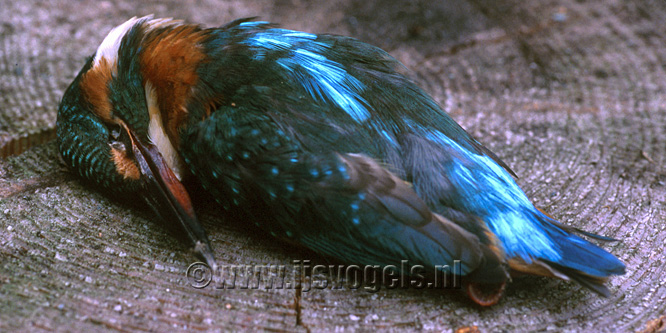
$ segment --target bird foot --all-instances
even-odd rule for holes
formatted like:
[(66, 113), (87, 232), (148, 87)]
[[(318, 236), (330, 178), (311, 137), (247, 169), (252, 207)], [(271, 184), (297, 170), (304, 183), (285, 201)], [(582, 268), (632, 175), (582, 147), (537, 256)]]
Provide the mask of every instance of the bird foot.
[(492, 284), (470, 283), (467, 284), (466, 288), (468, 296), (476, 303), (482, 306), (490, 306), (496, 304), (501, 298), (503, 294), (506, 284), (505, 282), (498, 284)]

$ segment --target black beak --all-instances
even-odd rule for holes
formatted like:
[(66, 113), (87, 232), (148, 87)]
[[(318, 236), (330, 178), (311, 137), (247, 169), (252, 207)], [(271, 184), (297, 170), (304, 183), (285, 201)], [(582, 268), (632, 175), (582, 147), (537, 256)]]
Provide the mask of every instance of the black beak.
[(143, 143), (128, 129), (134, 156), (139, 165), (144, 183), (144, 190), (142, 197), (158, 216), (164, 221), (182, 229), (192, 243), (195, 251), (211, 268), (215, 272), (217, 267), (211, 246), (204, 229), (200, 224), (194, 212), (189, 195), (184, 187), (167, 164), (155, 145)]

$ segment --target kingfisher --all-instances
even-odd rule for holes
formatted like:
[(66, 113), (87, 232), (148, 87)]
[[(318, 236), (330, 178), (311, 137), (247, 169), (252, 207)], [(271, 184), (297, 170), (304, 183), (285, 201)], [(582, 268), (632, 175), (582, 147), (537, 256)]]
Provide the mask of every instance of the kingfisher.
[(184, 179), (194, 180), (231, 217), (238, 213), (270, 234), (346, 263), (393, 266), (404, 260), (430, 268), (460, 262), (458, 273), (471, 300), (485, 307), (497, 303), (512, 276), (523, 273), (575, 281), (602, 296), (609, 296), (608, 277), (625, 274), (625, 266), (617, 257), (580, 236), (614, 240), (564, 225), (534, 206), (515, 181), (515, 174), (501, 159), (466, 132), (428, 94), (407, 77), (405, 67), (381, 49), (349, 37), (289, 30), (253, 18), (237, 20), (213, 29), (177, 20), (137, 16), (111, 30), (65, 92), (58, 109), (57, 136), (61, 157), (74, 172), (103, 192), (144, 201), (166, 225), (176, 226), (210, 267), (216, 267), (213, 249), (196, 216)]

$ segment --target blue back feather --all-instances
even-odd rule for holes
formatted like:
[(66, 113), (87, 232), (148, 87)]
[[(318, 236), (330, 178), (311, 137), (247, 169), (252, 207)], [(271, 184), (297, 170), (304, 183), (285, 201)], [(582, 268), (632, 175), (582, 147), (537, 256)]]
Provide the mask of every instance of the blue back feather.
[(489, 228), (501, 241), (508, 257), (519, 257), (529, 264), (534, 257), (544, 258), (552, 261), (558, 261), (561, 257), (549, 236), (532, 217), (536, 209), (515, 182), (509, 173), (498, 165), (489, 157), (472, 153), (463, 148), (439, 130), (427, 130), (423, 135), (430, 140), (458, 153), (444, 171), (459, 193), (462, 202), (467, 210), (481, 216), (487, 223)]
[(491, 232), (495, 234), (501, 242), (508, 258), (518, 257), (529, 264), (535, 259), (551, 262), (594, 276), (605, 277), (611, 274), (622, 274), (625, 265), (611, 254), (595, 245), (554, 225), (552, 219), (536, 209), (508, 172), (487, 156), (480, 155), (469, 152), (438, 130), (422, 130), (425, 137), (455, 152), (452, 163), (447, 163), (443, 170), (458, 192), (461, 207), (482, 217)]
[[(358, 122), (363, 122), (370, 117), (370, 112), (367, 107), (368, 103), (362, 96), (364, 89), (364, 84), (346, 71), (343, 65), (329, 59), (322, 54), (332, 46), (317, 41), (317, 35), (283, 29), (268, 29), (252, 34), (241, 43), (250, 46), (255, 60), (264, 60), (267, 54), (283, 51), (279, 58), (275, 60), (286, 72), (293, 79), (300, 83), (315, 100), (325, 103), (335, 103), (350, 116)], [(246, 22), (240, 25), (247, 27), (254, 27), (262, 25), (255, 22)]]

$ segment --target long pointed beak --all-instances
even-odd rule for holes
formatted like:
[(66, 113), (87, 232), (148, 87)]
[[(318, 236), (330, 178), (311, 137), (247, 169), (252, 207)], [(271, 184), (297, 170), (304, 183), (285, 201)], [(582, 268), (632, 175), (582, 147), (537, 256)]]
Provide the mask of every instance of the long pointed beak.
[(162, 156), (157, 147), (151, 144), (144, 144), (133, 134), (131, 130), (127, 130), (131, 139), (133, 152), (142, 174), (142, 178), (145, 183), (143, 197), (146, 202), (161, 219), (185, 231), (188, 237), (192, 241), (194, 250), (215, 272), (217, 267), (211, 246), (205, 231), (199, 222), (194, 212), (190, 198), (185, 188), (177, 178)]

